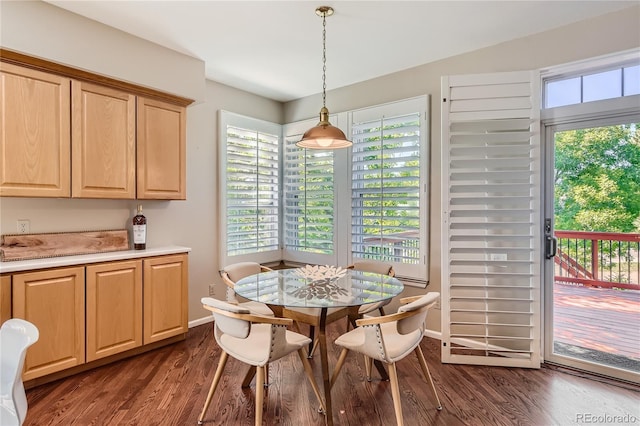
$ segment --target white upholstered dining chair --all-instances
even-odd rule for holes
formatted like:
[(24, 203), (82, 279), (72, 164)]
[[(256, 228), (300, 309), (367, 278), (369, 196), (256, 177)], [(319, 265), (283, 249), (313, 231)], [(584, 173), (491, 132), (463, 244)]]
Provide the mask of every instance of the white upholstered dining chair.
[[(347, 269), (352, 269), (352, 270), (376, 273), (393, 277), (396, 275), (392, 265), (386, 263), (374, 261), (359, 261), (347, 266)], [(385, 315), (384, 307), (390, 303), (392, 299), (386, 299), (386, 300), (378, 302), (361, 305), (358, 310), (358, 315), (360, 319), (365, 315), (378, 310), (381, 316)]]
[(227, 285), (227, 302), (249, 309), (251, 313), (268, 316), (274, 316), (273, 311), (266, 305), (260, 302), (250, 301), (238, 302), (234, 288), (236, 282), (246, 277), (263, 272), (271, 271), (271, 269), (256, 262), (239, 262), (224, 267), (224, 268), (221, 272), (222, 281)]
[(4, 322), (0, 329), (0, 425), (5, 426), (22, 425), (26, 417), (28, 405), (22, 378), (22, 372), (26, 355), (27, 349), (39, 339), (39, 332), (36, 326), (29, 322), (21, 319), (13, 318)]
[(425, 329), (425, 321), (428, 310), (436, 303), (440, 296), (439, 292), (430, 292), (424, 295), (400, 299), (401, 305), (397, 313), (379, 317), (370, 317), (356, 320), (358, 327), (344, 334), (337, 339), (334, 344), (343, 347), (331, 378), (331, 385), (334, 384), (349, 352), (353, 351), (365, 355), (365, 363), (367, 379), (371, 378), (371, 362), (375, 359), (387, 364), (390, 378), (392, 393), (397, 424), (403, 425), (403, 419), (396, 364), (413, 351), (416, 355), (426, 381), (428, 381), (437, 403), (438, 411), (442, 408), (437, 392), (422, 351), (419, 345), (424, 335)]
[(221, 377), (229, 356), (256, 368), (255, 407), (255, 426), (261, 426), (263, 410), (265, 369), (266, 365), (297, 351), (307, 377), (323, 411), (327, 411), (316, 383), (311, 365), (307, 359), (304, 347), (312, 341), (305, 336), (286, 329), (293, 323), (291, 319), (260, 316), (251, 314), (248, 309), (209, 297), (201, 298), (204, 308), (212, 312), (214, 319), (214, 337), (222, 350), (219, 362), (205, 403), (197, 423), (202, 424), (205, 415)]

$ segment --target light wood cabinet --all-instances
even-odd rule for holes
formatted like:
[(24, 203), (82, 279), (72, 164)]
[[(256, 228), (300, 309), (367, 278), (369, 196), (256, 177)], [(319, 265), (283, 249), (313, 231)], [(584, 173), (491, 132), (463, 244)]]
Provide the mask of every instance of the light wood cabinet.
[(24, 319), (34, 324), (39, 330), (39, 340), (27, 351), (23, 379), (27, 380), (77, 366), (85, 362), (85, 267), (72, 267), (15, 274), (12, 277), (13, 317)]
[[(0, 143), (0, 196), (180, 200), (186, 199), (186, 107), (191, 101), (40, 60), (36, 60), (2, 50), (2, 55), (14, 59), (14, 63), (0, 62), (0, 119), (3, 124)], [(25, 67), (14, 64), (17, 59), (26, 63)], [(51, 68), (51, 73), (40, 71)]]
[(122, 261), (86, 266), (86, 357), (88, 362), (141, 346), (142, 342), (142, 260)]
[(49, 197), (70, 197), (70, 79), (59, 76), (0, 62), (0, 118), (2, 125), (0, 145), (0, 196)]
[(0, 307), (3, 321), (10, 317), (21, 318), (31, 322), (39, 329), (40, 339), (27, 351), (23, 380), (42, 383), (118, 359), (184, 339), (188, 330), (188, 253), (179, 253), (134, 259), (111, 261), (68, 267), (20, 272), (0, 276)]
[(6, 275), (4, 276), (0, 276), (0, 324), (11, 318), (11, 275)]
[(85, 198), (107, 198), (134, 199), (136, 194), (135, 180), (136, 166), (136, 97), (130, 93), (84, 82), (73, 80), (72, 88), (72, 197)]
[(186, 108), (165, 102), (138, 97), (137, 124), (137, 199), (169, 199), (182, 200), (186, 199)]
[(143, 340), (144, 344), (150, 343), (188, 332), (188, 291), (186, 283), (188, 282), (188, 256), (184, 254), (157, 257), (144, 260), (144, 327)]

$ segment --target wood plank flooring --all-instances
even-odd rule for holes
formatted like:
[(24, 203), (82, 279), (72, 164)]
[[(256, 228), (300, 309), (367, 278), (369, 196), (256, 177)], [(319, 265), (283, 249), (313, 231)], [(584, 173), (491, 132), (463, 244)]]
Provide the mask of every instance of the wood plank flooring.
[[(600, 381), (551, 368), (527, 369), (441, 364), (439, 341), (426, 337), (421, 345), (438, 389), (443, 408), (439, 413), (427, 385), (423, 380), (417, 359), (412, 355), (397, 364), (405, 425), (492, 425), (585, 425), (589, 416), (627, 416), (628, 424), (638, 424), (640, 420), (640, 387)], [(29, 409), (25, 425), (195, 425), (213, 377), (220, 352), (213, 337), (211, 323), (190, 329), (186, 340), (160, 349), (55, 382), (39, 386), (27, 391)], [(370, 384), (364, 378), (364, 366), (360, 357), (350, 355), (332, 391), (334, 409), (333, 418), (336, 425), (396, 425), (389, 383), (375, 378)], [(299, 358), (293, 354), (270, 366), (270, 385), (265, 395), (264, 425), (324, 425), (324, 417), (317, 412), (318, 403), (306, 379)], [(231, 358), (205, 419), (205, 425), (252, 425), (254, 421), (254, 385), (243, 390), (240, 385), (247, 367)], [(341, 321), (327, 327), (331, 343), (345, 329)], [(330, 344), (329, 365), (334, 366), (340, 349)], [(320, 380), (319, 357), (311, 361), (317, 376)]]
[(601, 288), (591, 288), (579, 286), (556, 284), (554, 288), (554, 332), (555, 340), (564, 344), (573, 345), (612, 354), (640, 360), (640, 291), (630, 290), (625, 291)]

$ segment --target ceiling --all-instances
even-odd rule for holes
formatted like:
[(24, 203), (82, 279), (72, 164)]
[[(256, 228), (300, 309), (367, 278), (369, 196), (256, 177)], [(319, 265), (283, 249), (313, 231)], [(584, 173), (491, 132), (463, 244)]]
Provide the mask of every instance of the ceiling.
[(543, 31), (636, 5), (638, 1), (587, 0), (583, 1), (328, 1), (321, 0), (269, 1), (83, 1), (49, 0), (51, 4), (204, 61), (207, 78), (279, 101), (287, 101), (322, 92), (322, 19), (315, 14), (316, 7), (326, 5), (335, 8), (335, 14), (326, 20), (326, 90), (337, 88)]

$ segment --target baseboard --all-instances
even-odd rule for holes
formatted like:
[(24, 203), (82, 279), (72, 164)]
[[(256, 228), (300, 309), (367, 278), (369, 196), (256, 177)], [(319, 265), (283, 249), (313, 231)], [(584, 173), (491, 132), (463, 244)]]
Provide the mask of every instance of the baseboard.
[(201, 325), (213, 322), (213, 316), (211, 315), (207, 315), (207, 316), (202, 318), (191, 321), (188, 322), (188, 328), (192, 328)]
[(425, 336), (436, 339), (437, 340), (442, 340), (442, 332), (433, 330), (427, 329), (425, 331)]

